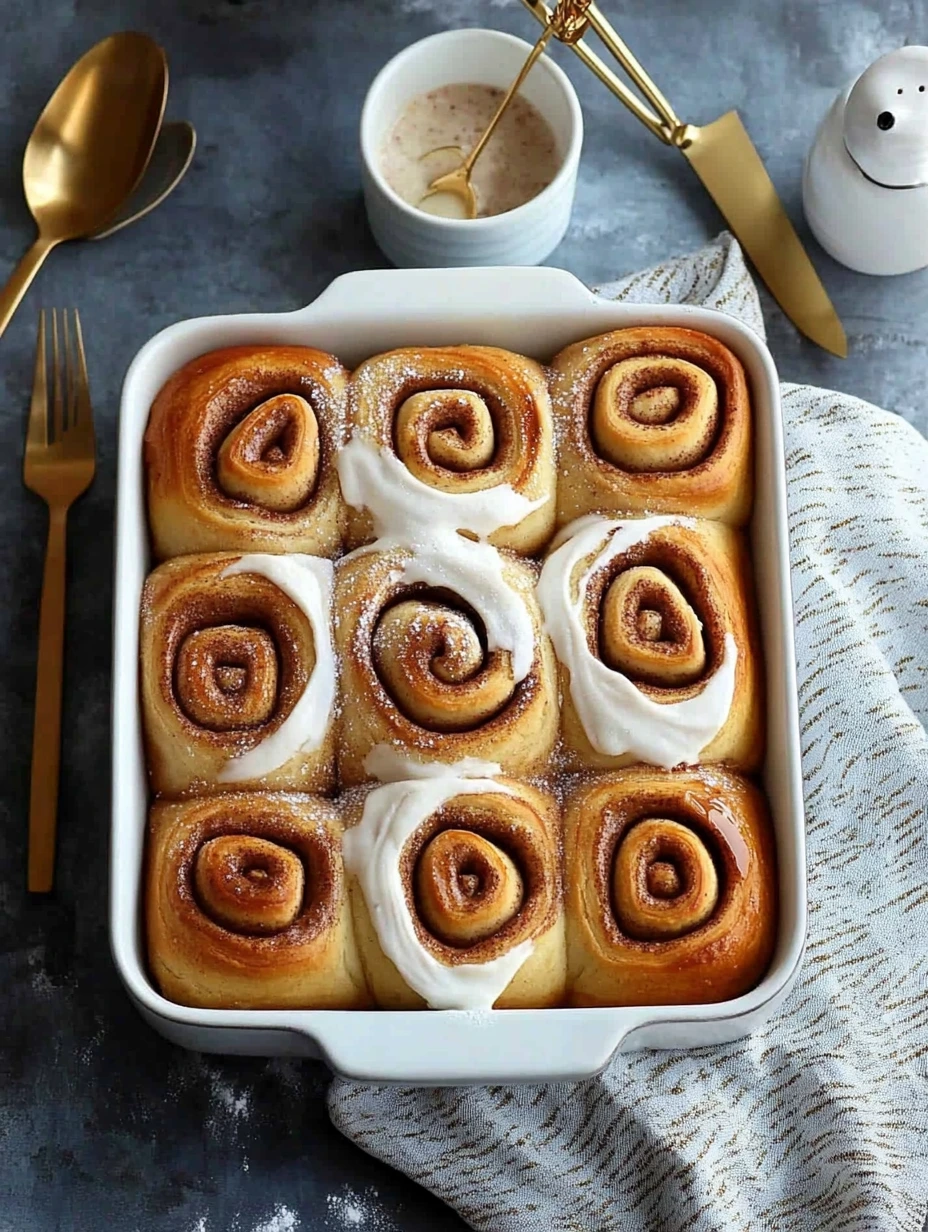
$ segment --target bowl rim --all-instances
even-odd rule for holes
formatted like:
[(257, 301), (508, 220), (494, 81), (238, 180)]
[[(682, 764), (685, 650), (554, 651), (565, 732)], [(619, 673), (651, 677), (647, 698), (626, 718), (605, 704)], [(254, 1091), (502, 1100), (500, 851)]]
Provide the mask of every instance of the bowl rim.
[(458, 219), (429, 214), (406, 202), (392, 187), (383, 175), (371, 135), (374, 116), (379, 104), (379, 97), (393, 73), (438, 42), (467, 42), (481, 39), (503, 43), (523, 49), (527, 56), (533, 45), (507, 32), (479, 27), (440, 31), (410, 44), (388, 60), (380, 69), (369, 86), (362, 105), (359, 128), (360, 153), (365, 172), (391, 206), (415, 225), (455, 234), (480, 234), (509, 225), (518, 226), (526, 211), (553, 202), (574, 174), (581, 153), (584, 131), (582, 109), (574, 87), (565, 71), (545, 52), (535, 66), (535, 71), (546, 71), (559, 88), (567, 104), (571, 127), (569, 140), (555, 176), (547, 186), (523, 204), (503, 213), (474, 219)]

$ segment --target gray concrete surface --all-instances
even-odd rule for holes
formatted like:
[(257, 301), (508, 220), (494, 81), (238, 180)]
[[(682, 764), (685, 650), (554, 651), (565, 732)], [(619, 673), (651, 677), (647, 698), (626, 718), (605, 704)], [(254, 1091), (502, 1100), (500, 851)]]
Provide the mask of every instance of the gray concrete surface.
[[(342, 271), (382, 263), (366, 230), (358, 189), (356, 122), (366, 84), (389, 55), (417, 37), (455, 24), (492, 25), (533, 38), (536, 26), (515, 0), (66, 0), (0, 0), (0, 278), (32, 238), (18, 178), (23, 143), (52, 86), (75, 58), (100, 37), (121, 27), (148, 30), (166, 46), (172, 70), (171, 115), (193, 119), (201, 135), (196, 164), (175, 197), (145, 222), (99, 245), (73, 245), (54, 254), (0, 346), (0, 721), (4, 744), (0, 765), (0, 1231), (294, 1232), (298, 1229), (420, 1230), (463, 1226), (435, 1200), (362, 1154), (330, 1130), (324, 1112), (325, 1071), (314, 1063), (226, 1060), (186, 1054), (163, 1043), (133, 1014), (111, 967), (106, 930), (111, 559), (117, 400), (126, 364), (147, 336), (176, 319), (211, 312), (298, 307)], [(635, 7), (604, 0), (629, 42), (687, 119), (707, 121), (731, 106), (739, 108), (789, 209), (798, 217), (800, 163), (819, 117), (836, 89), (881, 51), (928, 38), (925, 4), (911, 0), (883, 4), (821, 0), (659, 0)], [(20, 484), (21, 455), (38, 306), (77, 304), (83, 313), (100, 441), (98, 481), (72, 517), (59, 881), (52, 899), (29, 901), (23, 888), (37, 609), (46, 514)], [(692, 248), (720, 229), (720, 219), (681, 159), (654, 142), (568, 54), (561, 53), (586, 108), (587, 138), (573, 225), (553, 261), (594, 282)], [(841, 363), (802, 341), (774, 308), (768, 316), (771, 345), (783, 376), (854, 391), (928, 428), (925, 399), (928, 274), (873, 281), (843, 270), (814, 253), (848, 331), (853, 357)]]

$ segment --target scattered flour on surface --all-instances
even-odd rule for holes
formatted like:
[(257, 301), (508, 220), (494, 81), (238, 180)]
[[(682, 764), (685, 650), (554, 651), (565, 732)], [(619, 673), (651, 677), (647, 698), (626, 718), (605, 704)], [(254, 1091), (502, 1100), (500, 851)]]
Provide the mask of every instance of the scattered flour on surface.
[(207, 1220), (205, 1216), (201, 1216), (189, 1231), (192, 1232), (208, 1232)]
[(39, 969), (34, 971), (32, 975), (31, 982), (32, 991), (39, 996), (44, 997), (52, 997), (57, 991), (55, 986), (47, 974), (44, 970)]
[(31, 988), (33, 993), (42, 999), (53, 998), (58, 992), (58, 988), (48, 975), (46, 968), (46, 953), (44, 945), (38, 945), (29, 948), (25, 953), (29, 971)]
[(253, 1232), (293, 1232), (300, 1227), (299, 1217), (293, 1209), (279, 1203), (272, 1213), (265, 1219), (254, 1226)]
[(212, 1100), (216, 1113), (211, 1119), (214, 1124), (219, 1119), (221, 1114), (236, 1122), (247, 1118), (251, 1113), (250, 1092), (246, 1090), (238, 1090), (230, 1083), (224, 1080), (219, 1073), (213, 1072), (210, 1076), (210, 1081)]
[(106, 1032), (104, 1020), (99, 1015), (95, 1015), (96, 1030), (85, 1046), (78, 1051), (77, 1055), (82, 1064), (88, 1065), (92, 1062), (97, 1051), (105, 1039)]
[(367, 1188), (362, 1194), (344, 1185), (339, 1192), (327, 1195), (326, 1202), (328, 1211), (326, 1227), (345, 1232), (398, 1232), (398, 1228), (392, 1219), (378, 1204), (378, 1190), (373, 1187)]

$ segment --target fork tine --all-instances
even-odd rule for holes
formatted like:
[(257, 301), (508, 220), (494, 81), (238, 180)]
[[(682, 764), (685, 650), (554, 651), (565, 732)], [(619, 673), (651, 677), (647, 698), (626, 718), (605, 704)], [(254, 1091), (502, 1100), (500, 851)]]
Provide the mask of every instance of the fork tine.
[(69, 327), (69, 311), (65, 308), (62, 312), (65, 382), (64, 419), (64, 432), (75, 426), (77, 418), (76, 360), (71, 335), (72, 331)]
[(46, 346), (46, 310), (40, 310), (39, 319), (33, 389), (27, 432), (28, 445), (46, 447), (48, 444), (48, 402)]
[(57, 442), (62, 438), (64, 424), (63, 419), (62, 371), (59, 339), (58, 310), (52, 308), (52, 359), (53, 381), (53, 440)]
[(76, 357), (75, 392), (75, 424), (92, 434), (93, 430), (92, 403), (90, 399), (88, 374), (79, 311), (75, 308), (73, 312), (73, 321)]

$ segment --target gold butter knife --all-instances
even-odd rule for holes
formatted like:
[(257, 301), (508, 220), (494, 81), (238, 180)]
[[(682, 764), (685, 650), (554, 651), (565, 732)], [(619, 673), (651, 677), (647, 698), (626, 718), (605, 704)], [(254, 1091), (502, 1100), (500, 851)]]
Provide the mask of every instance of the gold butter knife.
[[(570, 47), (648, 130), (667, 145), (677, 148), (689, 162), (782, 309), (804, 335), (837, 356), (847, 357), (847, 341), (841, 322), (780, 200), (764, 166), (736, 111), (730, 111), (706, 126), (697, 126), (681, 122), (668, 102), (595, 3), (580, 2), (584, 18), (647, 102), (642, 102), (581, 37), (571, 40)], [(544, 0), (522, 0), (526, 7), (544, 24), (552, 17)]]

